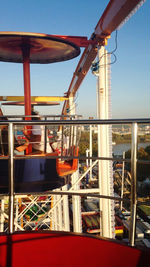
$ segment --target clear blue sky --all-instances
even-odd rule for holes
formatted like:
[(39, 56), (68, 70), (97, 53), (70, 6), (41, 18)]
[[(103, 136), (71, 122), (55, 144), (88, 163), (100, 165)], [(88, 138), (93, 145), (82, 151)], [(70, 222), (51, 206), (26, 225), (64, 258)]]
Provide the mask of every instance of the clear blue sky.
[[(117, 62), (113, 65), (111, 70), (112, 86), (112, 110), (113, 118), (133, 118), (150, 117), (150, 47), (150, 32), (149, 28), (150, 22), (150, 1), (147, 1), (137, 12), (118, 32), (118, 48), (116, 52)], [(55, 1), (47, 0), (6, 0), (1, 2), (0, 31), (19, 31), (66, 35), (77, 35), (90, 37), (97, 23), (109, 1), (99, 0), (92, 1), (88, 0), (62, 0)], [(80, 57), (66, 62), (42, 65), (31, 65), (31, 95), (58, 95), (62, 96), (68, 89), (73, 74)], [(0, 62), (0, 85), (1, 91), (0, 95), (23, 95), (23, 75), (22, 64), (6, 63)], [(76, 101), (78, 114), (82, 114), (86, 117), (96, 115), (96, 78), (90, 71), (80, 88)], [(53, 107), (49, 107), (45, 110), (39, 110), (48, 114), (61, 113), (61, 107)], [(114, 32), (106, 48), (110, 51), (115, 47)], [(8, 113), (12, 112), (16, 108), (11, 108)], [(17, 113), (21, 110), (17, 108)], [(3, 111), (6, 112), (6, 106)]]

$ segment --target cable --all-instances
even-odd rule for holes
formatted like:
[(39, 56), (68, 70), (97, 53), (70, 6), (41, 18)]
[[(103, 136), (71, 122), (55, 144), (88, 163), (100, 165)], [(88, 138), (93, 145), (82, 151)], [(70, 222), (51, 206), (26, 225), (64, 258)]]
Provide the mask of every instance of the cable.
[(118, 35), (118, 30), (116, 30), (115, 34), (116, 32), (115, 37), (115, 47), (113, 51), (112, 51), (108, 53), (112, 54), (117, 50), (118, 46), (118, 39), (117, 41)]
[[(100, 57), (98, 61), (93, 63), (91, 67), (91, 70), (93, 74), (98, 74), (98, 71), (100, 67), (104, 67), (106, 65), (111, 65), (115, 63), (116, 63), (117, 59), (117, 55), (116, 57), (115, 53), (118, 47), (118, 32), (116, 29), (115, 34), (116, 32), (115, 37), (115, 47), (112, 51), (105, 53)], [(103, 56), (107, 55), (109, 54), (114, 56), (114, 61), (107, 64), (103, 65), (100, 66), (100, 60), (101, 60)]]
[[(111, 65), (115, 63), (117, 60), (117, 56), (113, 53), (114, 54), (110, 54), (114, 56), (114, 61), (111, 62), (107, 64), (99, 65), (98, 64), (98, 69), (103, 67), (107, 65)], [(104, 54), (108, 54), (110, 53), (106, 53)]]

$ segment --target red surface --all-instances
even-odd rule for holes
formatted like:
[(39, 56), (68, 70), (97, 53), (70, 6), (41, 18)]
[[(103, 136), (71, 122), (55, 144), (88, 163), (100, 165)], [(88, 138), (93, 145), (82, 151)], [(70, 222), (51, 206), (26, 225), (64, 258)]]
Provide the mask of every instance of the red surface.
[[(23, 65), (24, 81), (24, 94), (25, 110), (25, 115), (31, 115), (31, 96), (30, 79), (30, 66), (29, 57), (30, 51), (29, 49), (25, 47), (23, 50)], [(27, 120), (31, 119), (32, 118), (27, 118)]]
[(28, 233), (24, 232), (14, 234), (10, 235), (4, 235), (0, 236), (0, 266), (3, 267), (9, 266), (10, 267), (27, 267), (34, 266), (38, 267), (53, 266), (102, 266), (106, 267), (107, 266), (123, 267), (125, 266), (130, 267), (139, 266), (146, 267), (148, 259), (148, 253), (113, 242), (85, 236), (66, 233), (57, 233), (53, 232), (51, 233), (45, 232), (41, 233), (37, 232), (32, 232)]
[(9, 62), (23, 63), (23, 54), (22, 52), (24, 48), (28, 48), (30, 52), (29, 59), (30, 63), (39, 63), (43, 64), (63, 61), (71, 59), (79, 55), (80, 53), (80, 49), (75, 43), (71, 42), (64, 38), (58, 37), (51, 35), (36, 33), (14, 32), (0, 32), (0, 61)]
[(110, 0), (103, 14), (100, 19), (95, 28), (95, 34), (99, 34), (100, 36), (101, 37), (109, 35), (119, 27), (119, 26), (134, 9), (139, 4), (141, 0)]
[(89, 43), (90, 44), (92, 45), (97, 44), (97, 42), (93, 40), (88, 40), (87, 37), (77, 36), (73, 36), (57, 35), (52, 35), (54, 36), (65, 39), (66, 40), (72, 42), (78, 46), (81, 47), (88, 47)]

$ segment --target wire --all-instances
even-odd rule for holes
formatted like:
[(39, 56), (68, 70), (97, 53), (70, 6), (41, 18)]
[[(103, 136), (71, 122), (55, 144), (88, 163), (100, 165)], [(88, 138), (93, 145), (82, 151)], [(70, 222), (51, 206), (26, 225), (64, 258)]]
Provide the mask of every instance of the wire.
[[(98, 65), (98, 69), (103, 67), (107, 65), (111, 65), (115, 63), (117, 61), (117, 57), (114, 53), (110, 55), (114, 56), (114, 60), (111, 62), (106, 64), (100, 65)], [(110, 53), (105, 53), (108, 54)]]
[(108, 53), (112, 54), (117, 50), (118, 46), (118, 30), (116, 30), (115, 34), (116, 32), (115, 37), (115, 47), (113, 51), (112, 51)]
[[(115, 34), (116, 32), (115, 37), (115, 47), (112, 51), (105, 53), (100, 57), (98, 61), (93, 63), (91, 67), (91, 70), (93, 74), (97, 74), (100, 67), (103, 67), (107, 65), (111, 65), (115, 63), (116, 63), (117, 59), (117, 57), (115, 53), (118, 47), (118, 32), (116, 29)], [(113, 62), (107, 63), (109, 64), (100, 65), (100, 60), (106, 55), (113, 55), (114, 57), (114, 58)]]

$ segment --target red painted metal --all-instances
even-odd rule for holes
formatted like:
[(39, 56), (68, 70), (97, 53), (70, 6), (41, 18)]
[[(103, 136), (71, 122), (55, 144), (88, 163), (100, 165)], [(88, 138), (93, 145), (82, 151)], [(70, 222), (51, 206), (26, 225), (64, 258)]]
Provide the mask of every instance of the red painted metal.
[(52, 35), (60, 38), (61, 38), (68, 41), (72, 42), (78, 46), (81, 47), (88, 47), (89, 44), (92, 44), (93, 45), (97, 43), (95, 40), (88, 40), (87, 37), (79, 36), (73, 36), (57, 35)]
[[(24, 83), (24, 91), (25, 111), (25, 115), (31, 116), (31, 99), (30, 76), (30, 63), (50, 63), (63, 61), (71, 59), (79, 55), (80, 53), (80, 48), (75, 44), (73, 42), (66, 39), (50, 35), (42, 34), (29, 33), (17, 32), (0, 32), (0, 60), (6, 62), (10, 62), (23, 63)], [(26, 153), (31, 152), (31, 147), (29, 144), (29, 151), (26, 151)], [(28, 128), (30, 134), (30, 127), (27, 126), (27, 130)], [(30, 117), (28, 117), (27, 120), (30, 120)]]
[(31, 115), (31, 100), (30, 77), (30, 63), (50, 63), (63, 61), (71, 59), (79, 55), (80, 51), (79, 45), (87, 45), (87, 37), (56, 36), (44, 34), (40, 34), (19, 32), (0, 32), (0, 61), (9, 62), (23, 63), (24, 83), (25, 105), (25, 115)]
[[(105, 40), (113, 31), (117, 29), (117, 28), (140, 2), (142, 0), (111, 0), (107, 6), (96, 27), (89, 41), (93, 41), (97, 43), (89, 44), (85, 49), (83, 53), (75, 71), (72, 78), (69, 88), (67, 92), (67, 96), (74, 96), (79, 88), (86, 75), (90, 68), (93, 61), (97, 55), (96, 44), (100, 46), (105, 45)], [(66, 114), (67, 112), (68, 100), (66, 100), (63, 107), (62, 114)]]
[(95, 34), (101, 35), (102, 38), (102, 35), (110, 35), (113, 31), (117, 29), (117, 28), (126, 18), (141, 1), (142, 0), (111, 0), (107, 6), (97, 25), (95, 29)]
[(22, 63), (23, 59), (21, 50), (23, 46), (28, 46), (30, 49), (30, 54), (29, 58), (31, 63), (37, 63), (44, 64), (63, 61), (71, 59), (79, 55), (80, 53), (80, 48), (73, 42), (63, 38), (57, 37), (52, 35), (36, 33), (13, 32), (0, 32), (0, 60), (5, 62), (9, 62)]
[[(79, 88), (87, 73), (91, 66), (91, 65), (97, 54), (97, 50), (96, 45), (92, 46), (90, 44), (90, 49), (86, 48), (85, 49), (83, 53), (75, 71), (72, 78), (68, 91), (66, 94), (67, 97), (74, 96)], [(66, 115), (67, 111), (67, 107), (69, 106), (69, 100), (65, 100), (64, 105), (62, 110), (62, 114)]]
[[(22, 46), (22, 50), (23, 64), (24, 84), (24, 101), (25, 115), (31, 115), (31, 96), (30, 79), (30, 47), (29, 45), (24, 43)], [(32, 152), (32, 147), (33, 146), (29, 145), (26, 150), (26, 154), (28, 154)], [(25, 127), (29, 130), (28, 133), (29, 134), (31, 134), (31, 126), (29, 126)], [(27, 117), (26, 120), (31, 120), (31, 117)]]
[(94, 238), (86, 235), (79, 235), (71, 233), (59, 232), (51, 232), (45, 231), (42, 233), (37, 231), (35, 232), (21, 232), (8, 235), (3, 233), (0, 237), (0, 266), (3, 267), (9, 266), (14, 267), (30, 267), (37, 266), (35, 267), (48, 266), (80, 266), (85, 267), (90, 266), (102, 266), (109, 267), (107, 266), (121, 267), (133, 267), (137, 266), (142, 267), (149, 267), (149, 251), (145, 251), (133, 248), (123, 245), (118, 242), (114, 242), (108, 239), (101, 239), (97, 237)]
[(23, 65), (24, 81), (24, 93), (25, 109), (25, 115), (31, 115), (31, 96), (30, 79), (30, 47), (28, 45), (24, 45), (22, 48), (23, 60)]

